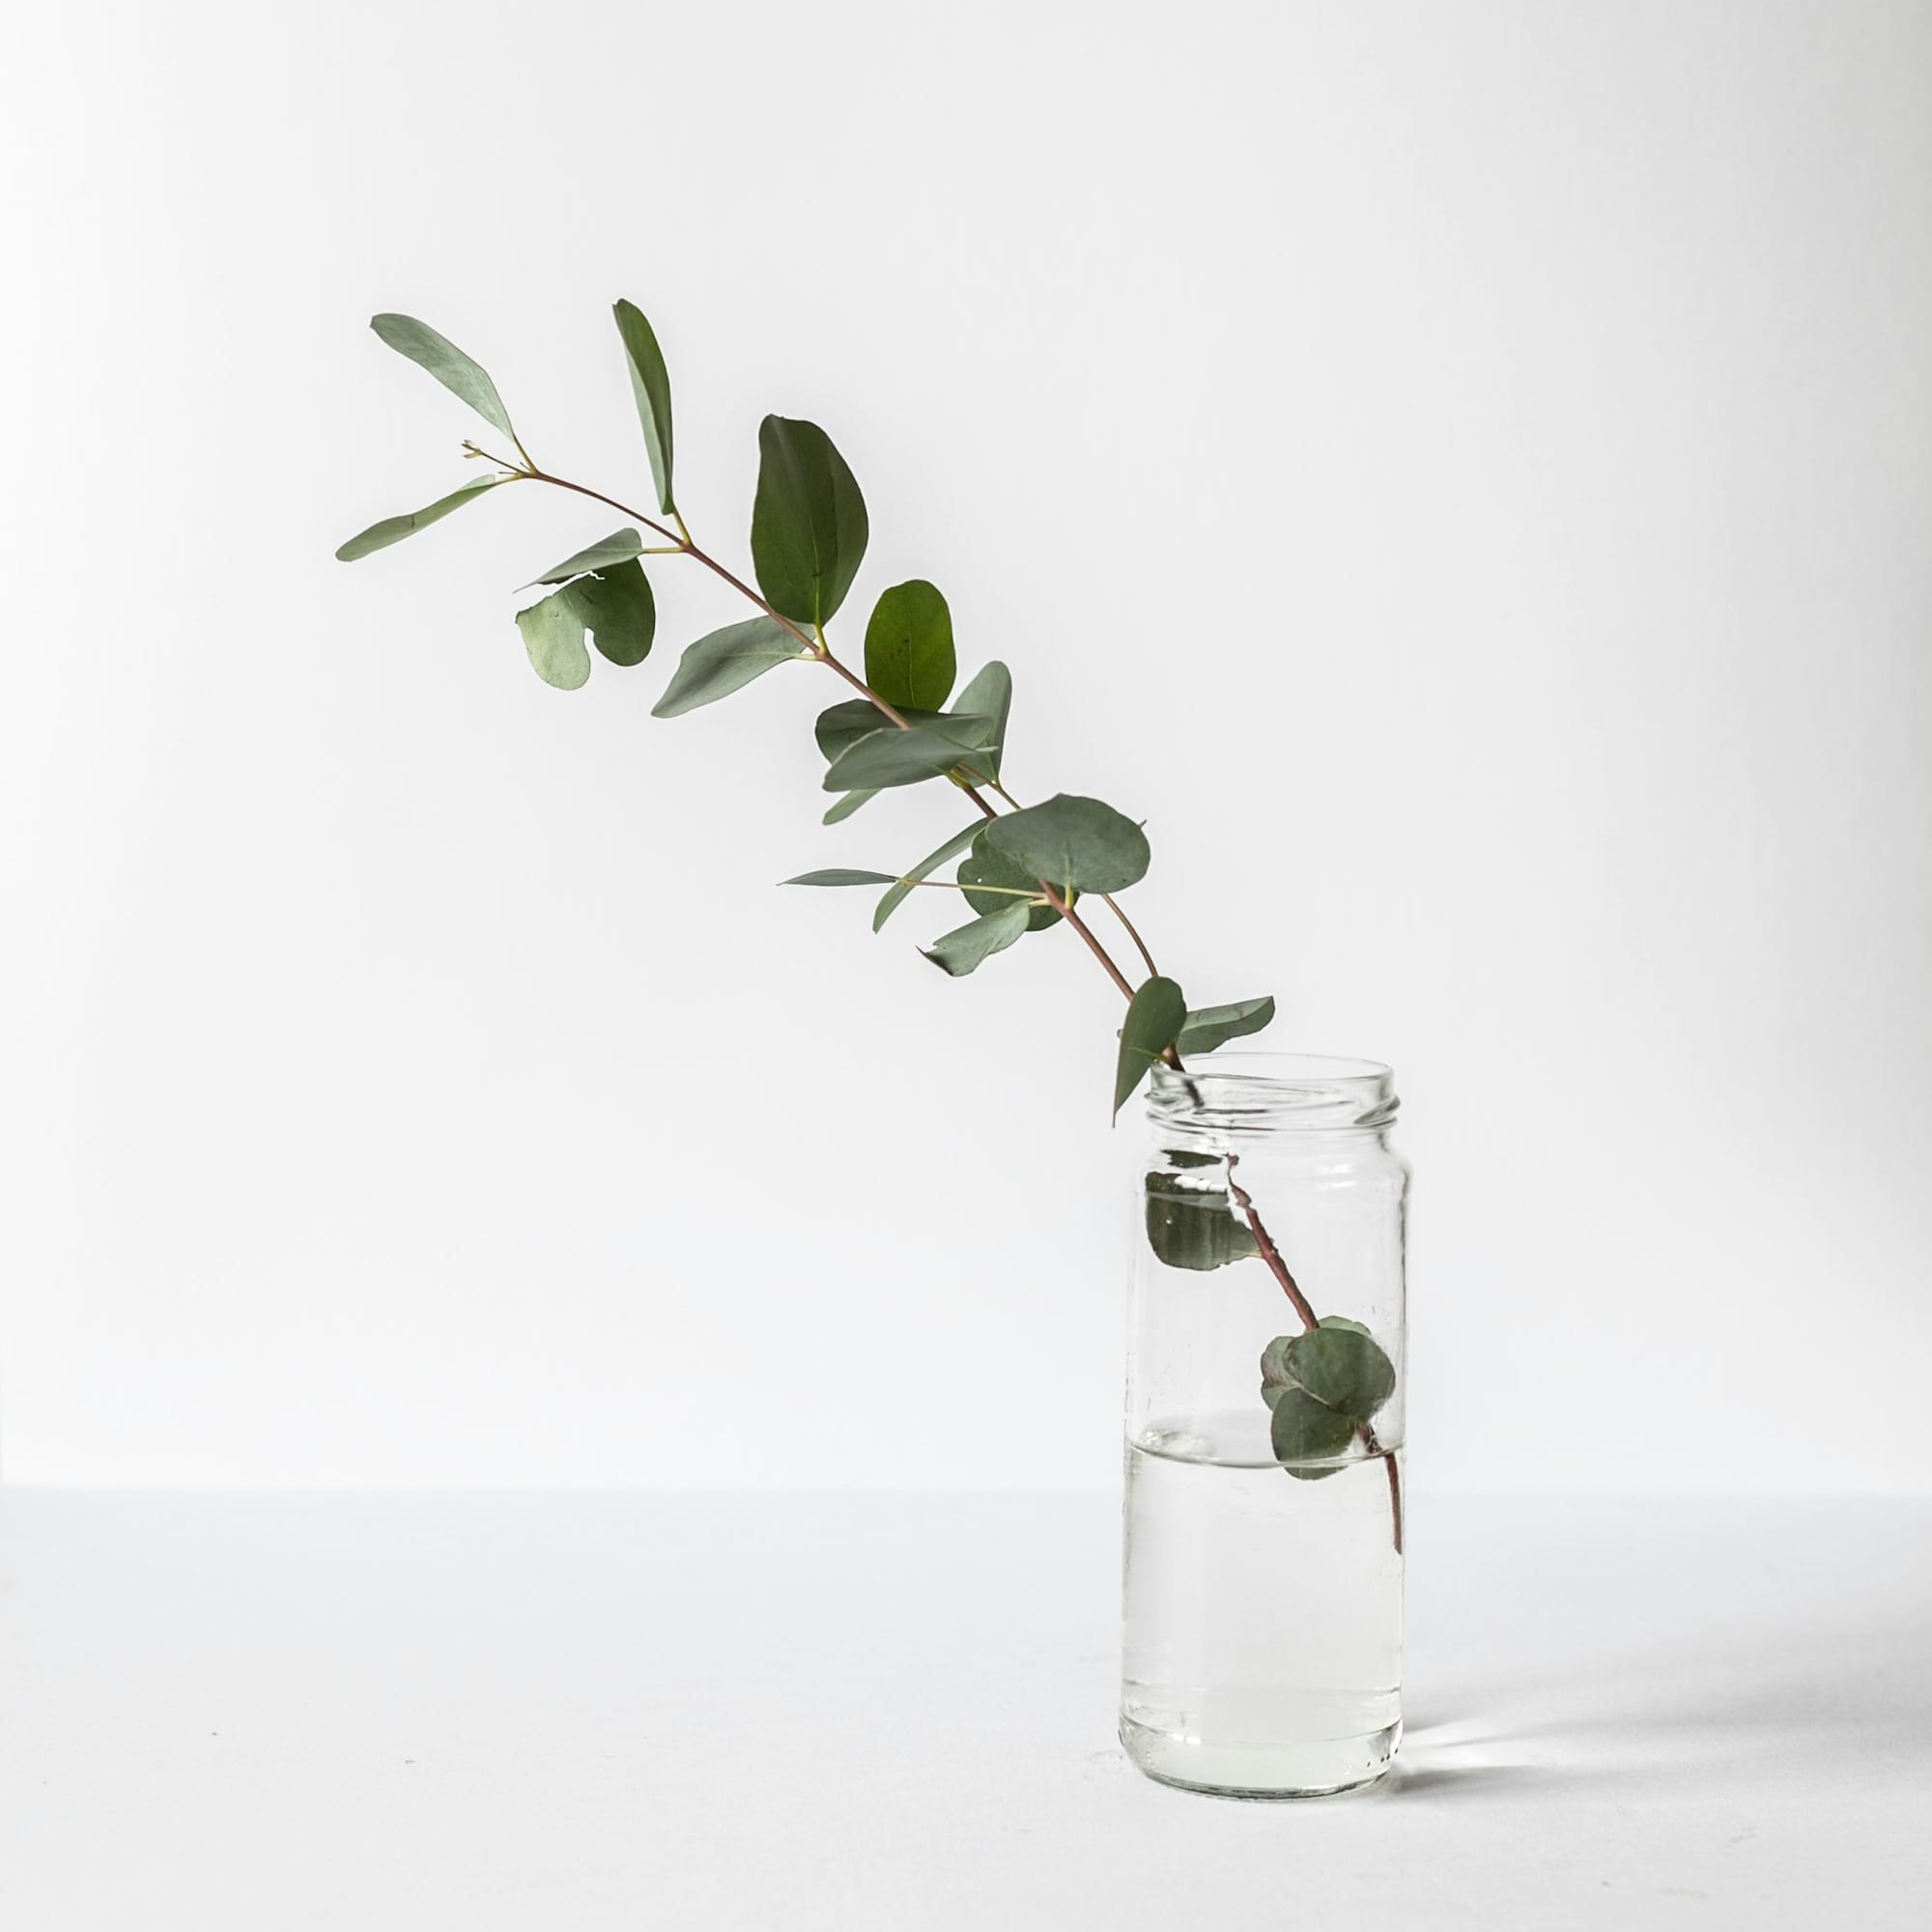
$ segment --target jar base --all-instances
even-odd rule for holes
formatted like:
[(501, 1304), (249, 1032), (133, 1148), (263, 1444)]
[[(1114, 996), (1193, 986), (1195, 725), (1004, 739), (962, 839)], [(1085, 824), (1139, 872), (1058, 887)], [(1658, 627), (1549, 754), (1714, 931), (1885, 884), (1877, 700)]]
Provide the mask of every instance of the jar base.
[(1294, 1745), (1210, 1744), (1199, 1739), (1161, 1732), (1122, 1716), (1119, 1736), (1129, 1762), (1153, 1781), (1196, 1793), (1252, 1801), (1289, 1801), (1331, 1797), (1365, 1790), (1379, 1783), (1392, 1769), (1400, 1743), (1401, 1723), (1355, 1738), (1316, 1740)]

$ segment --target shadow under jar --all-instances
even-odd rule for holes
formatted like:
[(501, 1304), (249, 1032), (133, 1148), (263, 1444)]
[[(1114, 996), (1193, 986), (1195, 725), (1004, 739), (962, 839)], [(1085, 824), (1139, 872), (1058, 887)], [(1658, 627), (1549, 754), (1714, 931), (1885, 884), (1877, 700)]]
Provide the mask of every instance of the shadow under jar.
[(1234, 1051), (1153, 1072), (1146, 1112), (1151, 1138), (1137, 1176), (1134, 1276), (1127, 1368), (1122, 1744), (1149, 1776), (1194, 1790), (1255, 1798), (1315, 1797), (1372, 1784), (1391, 1768), (1401, 1736), (1406, 1163), (1386, 1140), (1398, 1105), (1388, 1067), (1363, 1061)]

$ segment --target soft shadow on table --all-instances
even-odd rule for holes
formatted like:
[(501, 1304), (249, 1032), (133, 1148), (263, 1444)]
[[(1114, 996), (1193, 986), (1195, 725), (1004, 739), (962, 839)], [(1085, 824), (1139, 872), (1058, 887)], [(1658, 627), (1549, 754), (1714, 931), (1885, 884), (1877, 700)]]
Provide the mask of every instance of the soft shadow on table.
[(1932, 1706), (1932, 1669), (1926, 1659), (1927, 1606), (1894, 1604), (1789, 1631), (1722, 1636), (1704, 1630), (1675, 1640), (1666, 1632), (1617, 1656), (1580, 1645), (1574, 1670), (1552, 1675), (1548, 1662), (1416, 1711), (1388, 1791), (1403, 1800), (1600, 1790), (1631, 1780), (1654, 1789), (1678, 1777), (1703, 1779), (1723, 1766), (1803, 1767), (1808, 1776), (1829, 1776), (1834, 1765), (1894, 1761), (1905, 1771), (1932, 1776), (1927, 1706)]

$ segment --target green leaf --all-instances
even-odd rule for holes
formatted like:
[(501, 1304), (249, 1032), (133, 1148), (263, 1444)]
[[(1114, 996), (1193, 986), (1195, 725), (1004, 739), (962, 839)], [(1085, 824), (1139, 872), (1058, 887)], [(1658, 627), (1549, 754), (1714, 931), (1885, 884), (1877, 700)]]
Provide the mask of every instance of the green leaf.
[(1146, 1233), (1152, 1251), (1165, 1265), (1198, 1271), (1211, 1270), (1256, 1255), (1259, 1251), (1250, 1229), (1236, 1214), (1226, 1188), (1190, 1185), (1172, 1176), (1151, 1171), (1146, 1177)]
[(988, 827), (988, 836), (995, 847), (1034, 877), (1097, 894), (1118, 892), (1138, 882), (1147, 872), (1151, 852), (1144, 833), (1131, 821), (1097, 799), (1060, 794), (1042, 804), (1000, 818)]
[(516, 436), (511, 421), (490, 376), (470, 357), (427, 325), (406, 315), (385, 313), (372, 317), (371, 327), (385, 344), (422, 367), (515, 443)]
[(1233, 1038), (1257, 1033), (1270, 1024), (1275, 1015), (1275, 1003), (1270, 995), (1256, 999), (1190, 1011), (1177, 1044), (1183, 1056), (1208, 1053)]
[(661, 719), (681, 715), (731, 694), (778, 665), (799, 660), (803, 654), (797, 638), (773, 618), (760, 616), (709, 634), (687, 648), (674, 674), (652, 713)]
[(584, 638), (584, 624), (561, 591), (515, 614), (532, 667), (546, 683), (562, 690), (580, 689), (590, 676), (590, 660)]
[(894, 707), (939, 710), (950, 696), (957, 670), (951, 613), (945, 598), (933, 584), (923, 580), (912, 580), (886, 589), (877, 602), (867, 625), (865, 642), (866, 682)]
[(672, 480), (672, 417), (668, 371), (655, 335), (645, 316), (631, 302), (622, 298), (614, 304), (613, 312), (625, 351), (630, 377), (661, 510), (668, 515), (674, 514)]
[(418, 511), (383, 520), (343, 543), (334, 554), (338, 560), (353, 561), (402, 540), (434, 524), (496, 486), (497, 478), (467, 486)]
[(813, 423), (770, 415), (760, 427), (760, 464), (750, 541), (759, 588), (775, 609), (797, 623), (819, 625), (829, 621), (844, 600), (865, 553), (868, 534), (866, 507), (856, 480), (826, 434)]
[(995, 661), (984, 667), (958, 695), (955, 707), (961, 713), (990, 716), (997, 725), (986, 775), (996, 781), (1000, 776), (1012, 693), (1010, 673), (1003, 663)]
[(873, 915), (873, 930), (877, 932), (914, 889), (917, 883), (925, 879), (942, 865), (956, 857), (970, 845), (985, 821), (977, 820), (905, 873), (880, 899)]
[(1355, 1324), (1346, 1326), (1324, 1323), (1293, 1339), (1286, 1353), (1287, 1368), (1293, 1381), (1310, 1396), (1352, 1422), (1366, 1422), (1386, 1403), (1394, 1391), (1396, 1377), (1392, 1362), (1374, 1338)]
[(516, 615), (533, 667), (545, 681), (562, 689), (579, 689), (587, 679), (590, 665), (582, 642), (587, 630), (600, 652), (611, 663), (625, 668), (641, 662), (650, 652), (655, 627), (654, 596), (640, 565), (634, 559), (575, 580)]
[(852, 742), (834, 761), (821, 782), (827, 791), (844, 791), (859, 788), (880, 789), (923, 781), (980, 756), (984, 736), (992, 727), (992, 720), (948, 717), (932, 725), (907, 728), (887, 725)]
[[(1121, 1033), (1114, 1104), (1115, 1116), (1175, 1039), (1186, 1015), (1184, 997), (1176, 981), (1157, 975), (1145, 981), (1133, 996)], [(1012, 823), (1012, 819), (996, 820), (992, 829)]]
[[(1011, 892), (1019, 889), (1037, 895), (1039, 883), (988, 845), (982, 828), (956, 872), (956, 880), (965, 889), (965, 898), (977, 913), (992, 913), (1011, 903)], [(1058, 922), (1062, 915), (1053, 906), (1041, 904), (1031, 907), (1029, 930), (1039, 931)], [(974, 886), (1005, 888), (1002, 892), (974, 892)]]
[(1346, 1456), (1355, 1434), (1354, 1424), (1346, 1416), (1326, 1406), (1297, 1386), (1282, 1387), (1273, 1405), (1269, 1438), (1276, 1460), (1288, 1465)]
[(822, 823), (829, 825), (837, 823), (851, 815), (867, 803), (878, 795), (878, 788), (865, 788), (848, 792), (826, 810), (822, 817)]
[(532, 584), (556, 584), (578, 576), (606, 569), (612, 564), (639, 556), (643, 549), (641, 537), (636, 529), (624, 528), (572, 556), (532, 582)]
[(962, 977), (973, 972), (984, 959), (1015, 943), (1028, 930), (1027, 908), (1017, 902), (1010, 907), (979, 918), (938, 939), (930, 949), (923, 949), (923, 955), (952, 977)]
[(874, 871), (847, 868), (824, 868), (780, 882), (786, 885), (835, 887), (894, 883), (897, 875)]

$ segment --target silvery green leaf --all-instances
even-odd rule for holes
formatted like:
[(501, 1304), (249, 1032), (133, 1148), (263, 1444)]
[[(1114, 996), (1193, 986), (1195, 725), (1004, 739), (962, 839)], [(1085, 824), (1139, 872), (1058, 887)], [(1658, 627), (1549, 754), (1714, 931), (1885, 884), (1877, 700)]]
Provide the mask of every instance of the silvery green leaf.
[(677, 669), (652, 713), (661, 718), (678, 716), (727, 696), (781, 664), (799, 661), (803, 652), (797, 638), (775, 619), (761, 616), (712, 633), (686, 648)]
[(923, 950), (925, 956), (953, 978), (968, 975), (992, 954), (1012, 945), (1028, 931), (1027, 907), (1019, 903), (991, 915), (983, 915), (937, 939), (931, 948)]
[(1271, 996), (1190, 1011), (1177, 1043), (1183, 1057), (1210, 1052), (1230, 1039), (1257, 1033), (1271, 1023), (1275, 1015), (1275, 1004)]
[(902, 875), (898, 881), (882, 895), (875, 910), (872, 923), (874, 931), (879, 930), (919, 881), (923, 881), (941, 866), (956, 857), (970, 845), (984, 821), (976, 820)]
[(995, 847), (1036, 878), (1097, 894), (1118, 892), (1138, 882), (1146, 872), (1151, 859), (1147, 838), (1137, 825), (1101, 801), (1063, 793), (1039, 805), (1000, 818), (988, 827), (987, 835)]
[(643, 549), (641, 535), (634, 528), (625, 528), (578, 553), (533, 581), (532, 584), (555, 584), (583, 574), (601, 570), (626, 559), (638, 557)]
[(668, 370), (650, 323), (633, 303), (622, 298), (614, 304), (613, 312), (625, 351), (631, 383), (661, 510), (668, 516), (674, 513), (672, 478), (672, 418)]
[(496, 486), (497, 478), (466, 486), (418, 511), (383, 520), (343, 543), (335, 553), (336, 559), (346, 561), (355, 560), (400, 541), (436, 523)]
[(986, 776), (996, 780), (1000, 778), (1012, 695), (1011, 677), (1006, 666), (996, 661), (985, 666), (957, 696), (955, 709), (961, 713), (989, 716), (995, 724)]
[(422, 367), (488, 421), (515, 442), (514, 428), (492, 380), (479, 364), (437, 331), (414, 318), (386, 312), (372, 318), (371, 327), (385, 344)]

